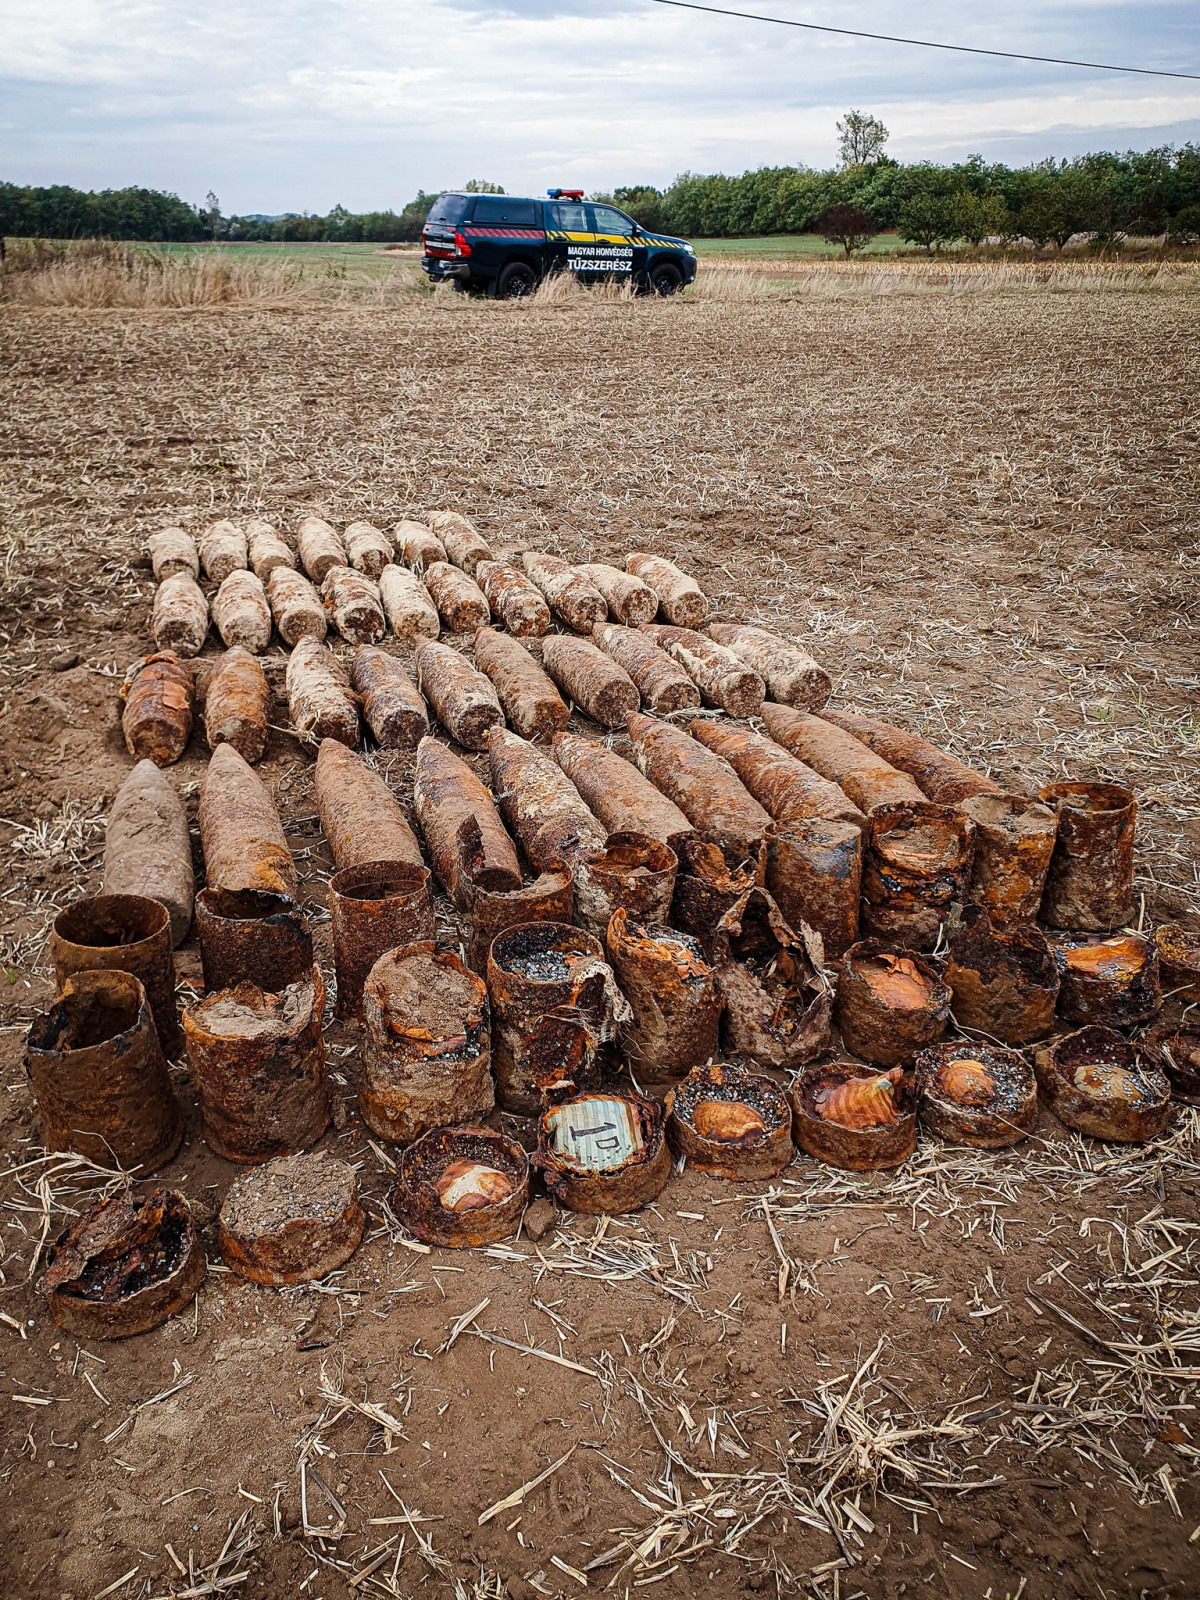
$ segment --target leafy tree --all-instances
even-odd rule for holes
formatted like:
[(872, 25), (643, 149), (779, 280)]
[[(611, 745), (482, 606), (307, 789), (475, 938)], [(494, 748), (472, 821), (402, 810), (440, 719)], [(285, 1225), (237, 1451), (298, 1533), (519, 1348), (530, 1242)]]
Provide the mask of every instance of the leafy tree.
[(877, 230), (874, 220), (869, 213), (859, 206), (847, 203), (841, 203), (830, 207), (817, 224), (817, 231), (828, 243), (842, 245), (847, 259), (851, 257), (853, 252), (865, 248)]
[(1006, 237), (1011, 229), (1011, 218), (1004, 200), (999, 195), (982, 195), (964, 188), (953, 195), (952, 208), (954, 237), (963, 239), (977, 248), (988, 236)]
[(839, 137), (839, 152), (842, 168), (871, 164), (878, 159), (889, 136), (888, 131), (881, 120), (853, 109), (846, 113), (845, 121), (839, 121), (836, 126)]
[(1179, 245), (1192, 246), (1200, 244), (1200, 204), (1194, 204), (1183, 208), (1170, 219), (1168, 231), (1171, 242)]
[(463, 192), (471, 194), (490, 194), (503, 195), (507, 192), (502, 186), (491, 183), (485, 180), (471, 179), (464, 186)]

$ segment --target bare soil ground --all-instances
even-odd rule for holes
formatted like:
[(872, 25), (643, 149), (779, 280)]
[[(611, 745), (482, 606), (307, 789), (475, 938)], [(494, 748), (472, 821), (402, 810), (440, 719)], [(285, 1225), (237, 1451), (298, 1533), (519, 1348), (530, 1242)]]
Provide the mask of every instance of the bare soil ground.
[[(956, 1152), (927, 1139), (898, 1174), (857, 1179), (799, 1158), (776, 1187), (720, 1185), (688, 1171), (636, 1218), (570, 1220), (549, 1240), (463, 1253), (414, 1250), (386, 1215), (390, 1158), (369, 1143), (354, 1113), (354, 1034), (329, 1031), (341, 1113), (327, 1143), (359, 1164), (373, 1225), (349, 1268), (318, 1286), (273, 1293), (214, 1270), (188, 1314), (131, 1343), (82, 1348), (54, 1330), (28, 1282), (44, 1233), (61, 1227), (94, 1175), (43, 1155), (20, 1055), (28, 1020), (52, 995), (43, 942), (52, 912), (98, 881), (103, 813), (129, 766), (117, 717), (120, 674), (146, 648), (151, 582), (141, 542), (164, 519), (198, 528), (216, 514), (392, 519), (444, 505), (470, 510), (488, 535), (594, 559), (641, 545), (680, 559), (731, 614), (796, 629), (836, 675), (839, 699), (890, 713), (1017, 783), (1101, 775), (1132, 784), (1141, 798), (1139, 877), (1146, 921), (1198, 917), (1195, 294), (1103, 291), (1061, 294), (818, 298), (769, 304), (569, 302), (529, 306), (433, 300), (401, 308), (153, 313), (7, 312), (0, 320), (3, 746), (0, 757), (4, 963), (0, 1135), (7, 1166), (0, 1315), (0, 1594), (37, 1600), (136, 1595), (576, 1595), (811, 1594), (829, 1600), (921, 1594), (1000, 1600), (1195, 1594), (1200, 1528), (1200, 1325), (1196, 1286), (1200, 1113), (1183, 1107), (1153, 1147), (1091, 1145), (1044, 1115), (1035, 1139), (997, 1155)], [(280, 731), (265, 762), (315, 909), (331, 864), (312, 811), (308, 756)], [(187, 1071), (175, 1068), (190, 1137), (166, 1173), (209, 1218), (236, 1172), (203, 1145)], [(205, 758), (199, 736), (173, 776), (192, 795)], [(191, 945), (178, 956), (181, 980), (199, 981)]]

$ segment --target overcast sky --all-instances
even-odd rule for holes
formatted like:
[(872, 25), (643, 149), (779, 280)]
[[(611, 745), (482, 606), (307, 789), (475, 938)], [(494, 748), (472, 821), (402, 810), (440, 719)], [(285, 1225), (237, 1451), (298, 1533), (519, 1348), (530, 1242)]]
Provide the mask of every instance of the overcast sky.
[[(1200, 139), (1200, 84), (1011, 62), (822, 35), (672, 9), (644, 0), (522, 0), (491, 8), (467, 0), (26, 0), (0, 0), (0, 180), (97, 188), (138, 184), (173, 190), (196, 202), (215, 189), (225, 212), (399, 208), (417, 191), (457, 186), (474, 176), (533, 193), (554, 182), (600, 190), (635, 181), (663, 185), (682, 170), (738, 172), (764, 164), (833, 164), (836, 118), (852, 105), (881, 116), (892, 133), (888, 151), (899, 159), (958, 159), (973, 151), (1018, 165), (1038, 158)], [(813, 22), (1031, 53), (1200, 72), (1200, 9), (1195, 0), (1017, 0), (984, 8), (933, 0), (835, 4), (832, 0), (726, 0), (727, 4)]]

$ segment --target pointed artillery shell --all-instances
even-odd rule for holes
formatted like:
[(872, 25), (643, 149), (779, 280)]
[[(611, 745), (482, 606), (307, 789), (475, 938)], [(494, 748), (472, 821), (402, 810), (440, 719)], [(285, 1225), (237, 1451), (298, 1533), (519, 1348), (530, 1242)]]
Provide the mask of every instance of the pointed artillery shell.
[(708, 958), (711, 954), (717, 928), (722, 918), (758, 881), (761, 852), (736, 868), (730, 870), (720, 849), (695, 831), (681, 837), (676, 847), (680, 860), (670, 921), (676, 927), (699, 940)]
[(355, 521), (344, 530), (343, 538), (350, 566), (370, 578), (378, 579), (386, 567), (392, 563), (393, 549), (391, 542), (378, 528), (366, 521)]
[(1174, 924), (1163, 924), (1155, 933), (1154, 940), (1159, 959), (1162, 985), (1165, 995), (1175, 997), (1187, 1006), (1200, 1001), (1200, 933)]
[(219, 586), (233, 571), (246, 568), (248, 559), (247, 537), (238, 525), (227, 519), (222, 519), (210, 525), (201, 536), (199, 543), (199, 554), (204, 572), (210, 581)]
[(548, 739), (567, 725), (569, 710), (550, 679), (519, 639), (482, 627), (474, 637), (475, 664), (493, 683), (510, 727), (524, 739)]
[(668, 1142), (675, 1155), (685, 1157), (688, 1166), (710, 1177), (728, 1181), (762, 1181), (779, 1175), (793, 1159), (792, 1110), (787, 1095), (770, 1079), (729, 1064), (698, 1065), (683, 1082), (668, 1093), (664, 1106)]
[(84, 972), (116, 970), (133, 974), (144, 987), (164, 1055), (173, 1060), (182, 1049), (169, 916), (162, 903), (141, 895), (101, 895), (82, 898), (57, 914), (52, 926), (50, 953), (60, 991), (69, 977)]
[(793, 1069), (818, 1057), (829, 1045), (833, 997), (800, 936), (787, 926), (767, 891), (754, 886), (724, 915), (717, 929), (712, 952), (717, 984), (725, 1003), (721, 1034), (725, 1051), (772, 1068)]
[(365, 1215), (358, 1199), (358, 1184), (353, 1168), (323, 1150), (276, 1159), (243, 1175), (232, 1184), (218, 1214), (218, 1246), (225, 1263), (241, 1277), (257, 1283), (277, 1287), (318, 1280), (344, 1264), (359, 1246), (365, 1226)]
[(293, 985), (307, 981), (313, 970), (313, 942), (306, 916), (294, 900), (283, 894), (260, 890), (229, 890), (210, 887), (200, 891), (196, 900), (196, 921), (206, 992), (214, 993), (231, 989), (248, 982), (277, 995)]
[(620, 908), (640, 924), (665, 924), (669, 919), (678, 869), (678, 858), (671, 848), (647, 835), (635, 832), (610, 833), (603, 853), (576, 860), (574, 867), (576, 917), (581, 924), (603, 941), (613, 914)]
[(645, 710), (663, 715), (700, 706), (700, 691), (681, 666), (654, 643), (646, 631), (603, 622), (592, 629), (593, 639), (633, 681)]
[(413, 647), (426, 638), (437, 639), (441, 630), (438, 612), (425, 587), (414, 573), (394, 563), (384, 569), (379, 580), (380, 599), (390, 628), (396, 638)]
[(267, 581), (267, 596), (277, 630), (287, 646), (295, 646), (302, 638), (311, 637), (321, 641), (325, 639), (328, 626), (320, 594), (304, 576), (288, 567), (280, 566), (273, 569)]
[(731, 716), (742, 718), (759, 715), (762, 707), (766, 686), (758, 674), (743, 664), (731, 650), (704, 635), (690, 629), (644, 623), (641, 628), (653, 642), (674, 658), (696, 684), (706, 705), (723, 709)]
[[(1018, 1143), (1032, 1131), (1037, 1118), (1037, 1082), (1032, 1067), (1016, 1052), (973, 1041), (953, 1040), (930, 1047), (918, 1056), (916, 1064), (919, 1116), (921, 1124), (952, 1144), (981, 1148), (1002, 1148)], [(964, 1099), (959, 1084), (964, 1081), (972, 1091)]]
[(926, 798), (939, 804), (954, 805), (975, 796), (1003, 794), (1001, 786), (992, 779), (976, 771), (923, 738), (880, 719), (827, 708), (822, 714), (825, 719), (859, 739), (888, 763), (912, 777)]
[(863, 837), (859, 827), (850, 822), (814, 818), (777, 824), (768, 836), (765, 882), (787, 924), (797, 930), (804, 924), (821, 936), (825, 961), (833, 961), (858, 939), (863, 858)]
[(234, 1163), (257, 1164), (306, 1149), (319, 1139), (330, 1123), (330, 1100), (322, 1032), (325, 992), (319, 969), (313, 967), (305, 980), (269, 993), (252, 981), (212, 993), (184, 1013), (188, 1063), (199, 1092), (205, 1139), (215, 1154)]
[(106, 896), (122, 896), (136, 893), (161, 903), (169, 914), (172, 945), (177, 947), (185, 938), (192, 919), (194, 880), (187, 814), (175, 789), (153, 762), (143, 759), (133, 769), (114, 798), (107, 825), (104, 851), (102, 893)]
[(730, 765), (677, 727), (635, 713), (628, 718), (629, 734), (639, 768), (649, 781), (678, 806), (699, 833), (719, 846), (728, 864), (735, 868), (748, 859), (757, 859), (772, 819), (741, 783)]
[(159, 651), (171, 650), (182, 657), (194, 657), (203, 647), (209, 628), (209, 612), (207, 599), (196, 580), (187, 572), (179, 572), (163, 580), (156, 590), (152, 609), (151, 632)]
[(376, 961), (389, 950), (435, 939), (435, 929), (427, 868), (399, 862), (378, 861), (337, 871), (330, 880), (329, 895), (337, 986), (335, 1015), (342, 1021), (363, 1021), (363, 986)]
[(448, 559), (445, 547), (426, 525), (413, 520), (406, 519), (397, 523), (392, 532), (393, 543), (402, 560), (408, 568), (419, 574), (435, 561), (444, 561)]
[(807, 653), (790, 640), (768, 630), (740, 624), (713, 622), (705, 630), (710, 637), (731, 651), (762, 678), (771, 700), (814, 712), (820, 712), (830, 696), (832, 686), (829, 674)]
[(767, 702), (762, 709), (763, 720), (771, 737), (789, 753), (837, 785), (865, 813), (877, 805), (908, 801), (921, 802), (926, 798), (913, 779), (890, 764), (856, 737), (823, 718), (796, 709)]
[(491, 622), (491, 613), (486, 597), (472, 577), (450, 563), (434, 563), (425, 571), (424, 582), (447, 631), (456, 634), (472, 633)]
[(709, 613), (708, 599), (693, 578), (669, 561), (645, 552), (632, 552), (626, 556), (626, 571), (646, 583), (658, 596), (662, 615), (668, 624), (690, 629), (702, 627)]
[(419, 844), (400, 806), (384, 778), (338, 741), (328, 738), (320, 743), (314, 773), (314, 794), (319, 820), (338, 870), (384, 861), (424, 866)]
[(773, 741), (751, 730), (697, 717), (689, 725), (690, 735), (729, 763), (740, 780), (777, 823), (788, 824), (802, 819), (819, 818), (848, 822), (861, 829), (866, 823), (866, 816), (842, 790)]
[(530, 864), (540, 873), (604, 851), (606, 835), (557, 764), (526, 741), (502, 728), (493, 728), (488, 737), (488, 749), (493, 788), (510, 831), (518, 838)]
[(635, 1210), (657, 1197), (669, 1179), (672, 1159), (664, 1137), (663, 1111), (656, 1103), (639, 1095), (601, 1092), (579, 1096), (545, 1112), (540, 1120), (536, 1161), (551, 1197), (568, 1210), (595, 1215), (618, 1215)]
[(877, 1067), (910, 1066), (919, 1051), (937, 1042), (943, 1035), (951, 1010), (952, 993), (931, 965), (915, 952), (885, 950), (877, 940), (864, 940), (846, 952), (838, 972), (835, 999), (835, 1017), (845, 1049)]
[(1170, 1121), (1171, 1089), (1155, 1051), (1145, 1046), (1135, 1046), (1112, 1027), (1088, 1026), (1049, 1042), (1036, 1053), (1034, 1061), (1039, 1090), (1055, 1115), (1069, 1128), (1093, 1138), (1138, 1143), (1159, 1135)]
[(1057, 836), (1040, 912), (1042, 922), (1054, 927), (1091, 931), (1106, 931), (1128, 922), (1133, 910), (1133, 857), (1137, 804), (1129, 790), (1115, 784), (1065, 783), (1046, 786), (1039, 797), (1058, 814)]
[(42, 1126), (42, 1142), (47, 1150), (73, 1151), (102, 1166), (149, 1173), (164, 1165), (178, 1151), (185, 1127), (173, 1094), (159, 1038), (142, 983), (131, 973), (111, 969), (80, 971), (67, 979), (56, 1002), (33, 1022), (26, 1040), (26, 1063)]
[[(530, 1173), (528, 1156), (519, 1144), (487, 1128), (462, 1126), (432, 1130), (402, 1152), (398, 1165), (398, 1181), (391, 1197), (393, 1213), (416, 1238), (427, 1245), (455, 1248), (477, 1247), (495, 1243), (516, 1233), (529, 1198)], [(488, 1204), (474, 1204), (461, 1210), (444, 1203), (445, 1179), (451, 1168), (466, 1163), (493, 1176), (497, 1197)]]
[(540, 591), (523, 572), (503, 562), (495, 561), (480, 561), (475, 576), (485, 596), (493, 615), (514, 637), (544, 636), (551, 628), (551, 613)]
[(428, 713), (423, 699), (402, 663), (378, 647), (363, 645), (356, 651), (351, 676), (351, 683), (362, 702), (363, 716), (376, 742), (385, 748), (414, 749), (429, 732)]
[(212, 618), (227, 648), (239, 646), (254, 654), (261, 654), (269, 646), (272, 629), (272, 617), (262, 581), (250, 571), (238, 570), (231, 573), (221, 584), (212, 602)]
[(468, 518), (456, 512), (444, 511), (430, 514), (428, 521), (429, 530), (444, 544), (447, 560), (473, 577), (480, 562), (494, 559), (491, 548)]
[(377, 586), (372, 580), (346, 566), (332, 566), (327, 572), (321, 586), (321, 594), (327, 615), (343, 638), (351, 644), (374, 643), (386, 633), (386, 621)]
[(360, 744), (359, 707), (344, 666), (326, 645), (314, 638), (302, 638), (288, 659), (285, 681), (292, 730), (300, 741), (311, 746), (331, 737), (353, 749)]
[(808, 1155), (842, 1169), (854, 1171), (886, 1170), (902, 1164), (914, 1151), (916, 1139), (916, 1095), (913, 1075), (907, 1072), (891, 1087), (897, 1118), (893, 1122), (853, 1129), (822, 1116), (820, 1107), (831, 1093), (847, 1084), (865, 1081), (864, 1069), (856, 1063), (841, 1063), (808, 1067), (792, 1085), (793, 1137), (796, 1145)]
[(265, 786), (235, 749), (227, 742), (214, 750), (200, 785), (199, 826), (208, 887), (233, 890), (261, 889), (294, 898), (297, 887), (296, 869), (274, 804)]
[(421, 691), (446, 729), (458, 743), (469, 749), (484, 749), (489, 731), (504, 724), (504, 716), (493, 685), (483, 674), (475, 670), (459, 652), (441, 642), (429, 640), (416, 648), (415, 659)]
[(976, 824), (975, 847), (969, 896), (972, 903), (985, 907), (994, 927), (1002, 929), (1031, 924), (1036, 920), (1055, 844), (1057, 820), (1052, 809), (1037, 801), (1018, 795), (980, 794), (960, 802), (959, 809)]
[(358, 1104), (365, 1123), (377, 1136), (396, 1144), (409, 1145), (430, 1129), (484, 1117), (494, 1106), (494, 1092), (490, 1066), (488, 995), (482, 979), (465, 968), (457, 956), (428, 942), (389, 951), (375, 963), (364, 987), (365, 1034), (362, 1050), (364, 1073)]
[(975, 825), (957, 809), (924, 801), (877, 806), (868, 818), (862, 882), (862, 927), (867, 934), (910, 949), (932, 949), (954, 903), (965, 903), (973, 858)]
[(149, 759), (161, 768), (178, 761), (186, 749), (192, 730), (195, 692), (192, 672), (173, 651), (163, 651), (136, 663), (128, 669), (122, 688), (123, 701), (122, 728), (127, 749), (137, 759)]
[(344, 544), (330, 524), (319, 517), (310, 516), (301, 520), (296, 533), (298, 554), (305, 571), (315, 585), (321, 585), (332, 567), (348, 565), (348, 559)]
[(1169, 1080), (1174, 1098), (1188, 1104), (1200, 1104), (1200, 1020), (1192, 1021), (1190, 1012), (1179, 1022), (1162, 1025), (1151, 1031), (1147, 1037), (1150, 1047), (1157, 1053), (1162, 1068)]
[(488, 955), (493, 941), (507, 929), (527, 923), (540, 922), (570, 923), (574, 907), (574, 890), (571, 870), (564, 868), (542, 874), (530, 884), (509, 890), (492, 890), (480, 884), (474, 885), (468, 958), (468, 965), (479, 974), (486, 975)]
[(591, 718), (607, 728), (622, 727), (628, 714), (640, 708), (640, 697), (631, 679), (608, 655), (589, 639), (558, 634), (547, 637), (543, 643), (542, 658), (547, 670), (562, 690)]
[(950, 938), (945, 978), (953, 993), (954, 1020), (961, 1029), (982, 1033), (1010, 1046), (1023, 1046), (1046, 1036), (1053, 1027), (1060, 982), (1054, 955), (1039, 929), (1031, 925), (1004, 930), (995, 928), (984, 906), (970, 906), (965, 909), (959, 925)]
[(541, 592), (552, 610), (568, 627), (580, 633), (590, 633), (593, 626), (606, 620), (608, 613), (606, 603), (598, 590), (565, 561), (547, 553), (525, 551), (522, 557), (525, 572)]
[(632, 1017), (621, 1032), (621, 1044), (640, 1080), (651, 1081), (683, 1076), (719, 1053), (719, 1026), (724, 1003), (714, 971), (704, 962), (698, 941), (668, 927), (633, 919), (624, 908), (616, 909), (607, 927), (606, 948), (616, 980), (632, 1009)]
[(254, 574), (266, 585), (273, 570), (279, 567), (294, 569), (296, 559), (294, 554), (275, 528), (267, 521), (253, 519), (246, 524), (249, 565)]
[(552, 743), (554, 757), (580, 794), (586, 806), (609, 832), (644, 834), (669, 846), (678, 856), (681, 840), (693, 830), (685, 814), (638, 771), (634, 764), (598, 742), (569, 733), (556, 734)]
[(459, 910), (470, 910), (477, 888), (501, 895), (521, 889), (522, 881), (519, 858), (489, 791), (466, 763), (433, 738), (426, 738), (418, 748), (413, 797), (415, 813), (428, 846), (435, 875)]
[(641, 579), (610, 565), (599, 563), (579, 565), (575, 570), (601, 593), (612, 617), (629, 628), (637, 628), (641, 623), (652, 621), (657, 614), (659, 603), (658, 595)]
[(186, 531), (178, 527), (169, 527), (152, 533), (147, 540), (147, 550), (150, 556), (154, 580), (158, 584), (171, 576), (182, 573), (197, 579), (200, 569), (199, 557), (195, 541)]
[(1150, 1020), (1160, 1010), (1162, 1001), (1158, 956), (1153, 943), (1135, 934), (1104, 939), (1066, 935), (1056, 935), (1050, 943), (1061, 981), (1057, 1013), (1069, 1022), (1127, 1027)]
[(249, 764), (256, 764), (263, 756), (269, 736), (272, 707), (271, 692), (261, 664), (248, 650), (234, 646), (221, 657), (209, 681), (204, 710), (206, 737), (211, 751), (224, 742), (230, 743)]

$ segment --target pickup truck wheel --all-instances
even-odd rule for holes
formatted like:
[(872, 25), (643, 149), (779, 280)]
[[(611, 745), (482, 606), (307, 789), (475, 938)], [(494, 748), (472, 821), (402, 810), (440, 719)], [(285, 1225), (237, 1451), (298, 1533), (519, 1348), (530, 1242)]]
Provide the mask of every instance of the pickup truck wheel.
[(502, 269), (496, 282), (496, 296), (500, 298), (511, 298), (526, 297), (532, 294), (537, 284), (537, 274), (531, 265), (523, 261), (511, 262)]
[(661, 297), (676, 294), (683, 286), (683, 274), (673, 262), (664, 262), (655, 267), (650, 274), (650, 285), (653, 292)]

